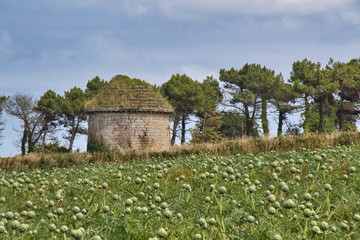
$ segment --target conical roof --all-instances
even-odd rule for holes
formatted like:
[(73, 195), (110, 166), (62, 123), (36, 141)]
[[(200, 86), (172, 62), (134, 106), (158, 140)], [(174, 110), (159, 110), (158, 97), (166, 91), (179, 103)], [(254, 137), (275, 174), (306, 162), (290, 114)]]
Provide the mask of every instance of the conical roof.
[(156, 92), (150, 84), (138, 79), (132, 79), (124, 75), (116, 75), (108, 83), (101, 92), (100, 92), (93, 98), (86, 103), (85, 108), (87, 113), (116, 111), (125, 112), (123, 111), (142, 112), (148, 112), (171, 113), (173, 110), (170, 104), (166, 99), (162, 97), (160, 93)]

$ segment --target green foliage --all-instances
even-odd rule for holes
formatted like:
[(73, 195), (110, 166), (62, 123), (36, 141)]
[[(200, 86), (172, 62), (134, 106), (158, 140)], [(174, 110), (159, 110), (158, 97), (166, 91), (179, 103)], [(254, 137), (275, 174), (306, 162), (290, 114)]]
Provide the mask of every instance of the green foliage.
[[(234, 139), (237, 138), (241, 138), (246, 135), (246, 120), (244, 116), (239, 113), (235, 111), (223, 111), (222, 113), (221, 111), (222, 121), (221, 126), (219, 130), (224, 138)], [(255, 123), (251, 131), (251, 135), (249, 136), (255, 137), (259, 137), (258, 128), (257, 129), (257, 124)]]
[(53, 91), (52, 90), (48, 90), (48, 91), (44, 93), (44, 95), (40, 97), (39, 102), (38, 100), (34, 109), (36, 112), (40, 113), (42, 119), (43, 119), (41, 124), (42, 126), (42, 141), (41, 148), (44, 149), (46, 141), (46, 139), (49, 133), (51, 134), (54, 130), (55, 131), (59, 124), (58, 121), (60, 117), (62, 111), (61, 106), (61, 96), (60, 96)]
[(192, 134), (192, 138), (191, 142), (193, 143), (210, 142), (217, 142), (221, 140), (222, 136), (220, 130), (221, 125), (222, 121), (222, 116), (217, 113), (213, 115), (208, 117), (209, 118), (204, 119), (198, 123), (196, 127), (193, 131)]
[(86, 97), (89, 99), (90, 99), (96, 96), (100, 91), (104, 89), (104, 87), (108, 84), (107, 81), (103, 80), (102, 80), (97, 76), (96, 76), (91, 80), (89, 80), (86, 86), (85, 93)]
[(0, 113), (2, 113), (3, 109), (3, 103), (9, 98), (5, 96), (0, 96)]
[[(336, 108), (336, 101), (334, 97), (335, 92), (339, 89), (339, 82), (331, 77), (333, 74), (331, 69), (328, 65), (326, 69), (322, 69), (320, 63), (314, 63), (305, 59), (302, 61), (293, 62), (293, 70), (291, 73), (291, 81), (294, 85), (295, 90), (300, 94), (302, 94), (304, 101), (304, 133), (307, 133), (311, 131), (328, 132), (334, 131)], [(317, 115), (317, 119), (312, 118), (313, 114)]]
[(230, 70), (220, 69), (220, 80), (225, 83), (225, 88), (229, 90), (232, 97), (229, 102), (230, 106), (234, 107), (244, 114), (246, 121), (246, 135), (251, 136), (251, 131), (258, 115), (258, 109), (261, 109), (261, 114), (262, 126), (264, 135), (268, 135), (269, 129), (267, 115), (267, 103), (272, 98), (275, 93), (275, 87), (277, 86), (277, 82), (282, 79), (280, 75), (276, 76), (275, 75), (274, 71), (261, 66), (260, 64), (245, 64), (241, 69), (237, 70), (232, 67)]
[(303, 95), (304, 103), (305, 107), (304, 116), (304, 124), (303, 122), (304, 133), (310, 133), (310, 123), (309, 119), (310, 109), (310, 97), (315, 95), (316, 89), (319, 85), (320, 82), (318, 78), (321, 74), (317, 74), (320, 70), (320, 63), (314, 63), (305, 59), (302, 62), (298, 61), (293, 63), (293, 68), (290, 79), (293, 84), (294, 84), (295, 90), (299, 93)]
[(215, 112), (220, 102), (222, 101), (223, 97), (219, 84), (219, 82), (211, 76), (211, 77), (208, 76), (200, 85), (201, 89), (198, 93), (199, 96), (196, 103), (195, 107), (195, 115), (203, 119), (212, 114)]
[(87, 117), (85, 110), (85, 103), (87, 99), (85, 94), (82, 89), (77, 87), (73, 87), (70, 91), (66, 91), (61, 101), (61, 118), (60, 122), (67, 130), (68, 134), (64, 137), (68, 142), (68, 151), (71, 152), (72, 150), (73, 144), (77, 134), (87, 134), (86, 128), (82, 126), (82, 123), (86, 121)]
[(290, 114), (299, 108), (299, 106), (295, 105), (294, 104), (299, 96), (300, 95), (295, 92), (293, 85), (284, 82), (281, 77), (277, 83), (276, 86), (276, 94), (273, 95), (271, 100), (270, 102), (274, 105), (278, 112), (278, 124), (277, 135), (280, 136), (282, 135), (284, 122), (287, 118), (287, 115)]
[(360, 73), (360, 63), (359, 59), (351, 59), (348, 63), (334, 62), (331, 58), (325, 68), (321, 68), (320, 63), (314, 63), (306, 59), (302, 61), (293, 62), (293, 70), (291, 74), (291, 81), (294, 85), (295, 90), (301, 95), (304, 101), (303, 123), (304, 133), (313, 132), (331, 132), (337, 129), (342, 131), (345, 125), (354, 124), (354, 117), (360, 113), (356, 106), (359, 101), (360, 83), (359, 85)]
[(56, 142), (46, 143), (42, 146), (37, 146), (36, 151), (36, 152), (40, 152), (46, 154), (63, 153), (69, 152), (68, 151), (68, 150), (65, 146), (61, 146), (60, 142), (58, 141), (54, 141)]
[(198, 102), (200, 98), (198, 93), (201, 93), (201, 86), (198, 82), (193, 80), (185, 74), (181, 75), (177, 74), (171, 76), (170, 80), (166, 82), (161, 86), (160, 90), (163, 96), (167, 98), (175, 110), (175, 114), (182, 115), (188, 115), (193, 113)]
[[(149, 161), (137, 160), (137, 161), (89, 164), (78, 166), (69, 166), (68, 162), (75, 162), (80, 155), (66, 154), (68, 161), (55, 154), (51, 160), (64, 167), (59, 169), (41, 169), (31, 170), (24, 168), (14, 171), (1, 171), (0, 223), (0, 239), (149, 239), (153, 238), (174, 239), (321, 239), (360, 239), (359, 185), (360, 177), (360, 145), (342, 146), (336, 146), (323, 149), (302, 150), (280, 153), (217, 156), (200, 154), (174, 158), (153, 158)], [(255, 139), (255, 144), (267, 146), (261, 139)], [(46, 155), (41, 158), (44, 165), (50, 162)], [(344, 135), (344, 142), (348, 141)]]
[(37, 102), (36, 106), (34, 108), (35, 111), (39, 112), (51, 120), (56, 118), (57, 116), (61, 111), (60, 105), (61, 97), (53, 91), (50, 88), (48, 91), (43, 94)]
[(201, 84), (193, 80), (185, 74), (181, 75), (177, 74), (171, 77), (169, 81), (165, 82), (160, 88), (160, 91), (163, 96), (168, 99), (174, 109), (173, 118), (173, 128), (171, 141), (172, 145), (175, 143), (176, 133), (178, 125), (181, 119), (181, 143), (185, 142), (186, 125), (186, 121), (195, 111), (204, 98), (202, 93), (202, 89)]
[(110, 152), (110, 148), (108, 147), (104, 141), (103, 137), (99, 140), (93, 136), (91, 135), (88, 136), (87, 148), (87, 152), (91, 153), (100, 152), (107, 153), (105, 152)]
[(95, 78), (89, 82), (88, 91), (88, 95), (93, 97), (87, 101), (85, 107), (87, 110), (110, 109), (143, 109), (159, 111), (159, 110), (163, 111), (172, 112), (172, 109), (170, 105), (150, 84), (138, 79), (132, 79), (124, 75), (116, 75), (108, 83), (100, 81), (99, 79)]
[(327, 66), (327, 70), (329, 78), (338, 83), (338, 89), (336, 92), (336, 97), (339, 99), (337, 105), (338, 109), (337, 113), (337, 120), (339, 130), (342, 131), (345, 125), (353, 124), (354, 118), (360, 113), (357, 107), (357, 103), (359, 102), (360, 82), (360, 59), (353, 59), (348, 62), (349, 63), (335, 62), (331, 58)]
[(119, 82), (121, 84), (130, 85), (128, 86), (135, 85), (139, 85), (150, 86), (150, 84), (142, 80), (134, 78), (131, 78), (125, 75), (117, 75), (110, 80), (110, 85), (113, 82)]
[(201, 84), (201, 92), (197, 93), (201, 96), (196, 106), (195, 114), (199, 119), (198, 124), (197, 122), (196, 127), (192, 132), (192, 138), (191, 142), (197, 143), (202, 142), (214, 142), (218, 141), (222, 138), (221, 134), (219, 130), (222, 122), (221, 118), (222, 118), (216, 110), (223, 97), (218, 81), (211, 76), (206, 78)]

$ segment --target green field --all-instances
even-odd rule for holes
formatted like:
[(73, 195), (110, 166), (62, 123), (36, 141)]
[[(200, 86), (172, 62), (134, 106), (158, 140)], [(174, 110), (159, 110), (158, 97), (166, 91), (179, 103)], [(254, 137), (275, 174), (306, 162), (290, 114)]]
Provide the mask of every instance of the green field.
[(58, 168), (39, 170), (28, 170), (24, 168), (14, 171), (0, 171), (0, 239), (186, 239), (360, 239), (360, 145), (353, 145), (346, 147), (330, 147), (313, 151), (304, 150), (283, 153), (237, 155), (227, 157), (199, 155), (173, 159), (153, 159), (122, 163), (118, 162), (90, 164), (65, 168)]

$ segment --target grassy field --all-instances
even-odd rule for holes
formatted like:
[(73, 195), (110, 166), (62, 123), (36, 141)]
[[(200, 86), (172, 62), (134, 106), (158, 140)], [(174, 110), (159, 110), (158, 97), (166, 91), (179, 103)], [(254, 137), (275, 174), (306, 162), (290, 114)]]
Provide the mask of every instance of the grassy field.
[(37, 169), (30, 170), (21, 167), (15, 171), (0, 171), (0, 239), (337, 239), (360, 239), (360, 145), (350, 145), (311, 150), (302, 150), (279, 153), (272, 152), (265, 154), (240, 154), (229, 156), (195, 155), (186, 157), (162, 159), (158, 158), (123, 163), (122, 162), (87, 164), (63, 168)]
[(304, 148), (311, 150), (331, 146), (346, 146), (354, 144), (360, 144), (360, 132), (336, 132), (329, 134), (309, 134), (297, 136), (293, 136), (254, 138), (225, 139), (221, 142), (193, 144), (186, 144), (179, 146), (172, 146), (169, 150), (161, 152), (137, 152), (133, 150), (125, 152), (110, 149), (105, 146), (98, 146), (97, 151), (91, 153), (87, 152), (63, 153), (55, 153), (50, 151), (43, 153), (31, 153), (23, 156), (19, 155), (12, 157), (0, 158), (0, 169), (5, 170), (15, 170), (24, 167), (31, 169), (43, 169), (55, 167), (63, 168), (78, 165), (82, 165), (88, 163), (111, 162), (119, 161), (122, 162), (144, 159), (152, 159), (156, 158), (169, 159), (177, 158), (206, 153), (207, 155), (226, 156), (240, 154), (253, 154), (277, 152), (278, 153), (296, 150)]

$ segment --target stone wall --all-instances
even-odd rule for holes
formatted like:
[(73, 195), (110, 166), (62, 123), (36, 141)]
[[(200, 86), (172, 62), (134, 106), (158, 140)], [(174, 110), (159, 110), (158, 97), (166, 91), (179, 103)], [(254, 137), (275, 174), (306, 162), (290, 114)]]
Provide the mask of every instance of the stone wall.
[(170, 114), (158, 113), (134, 112), (94, 112), (89, 114), (88, 125), (89, 136), (92, 136), (99, 140), (102, 138), (106, 144), (112, 147), (119, 148), (120, 150), (153, 151), (159, 151), (168, 150), (170, 146)]

